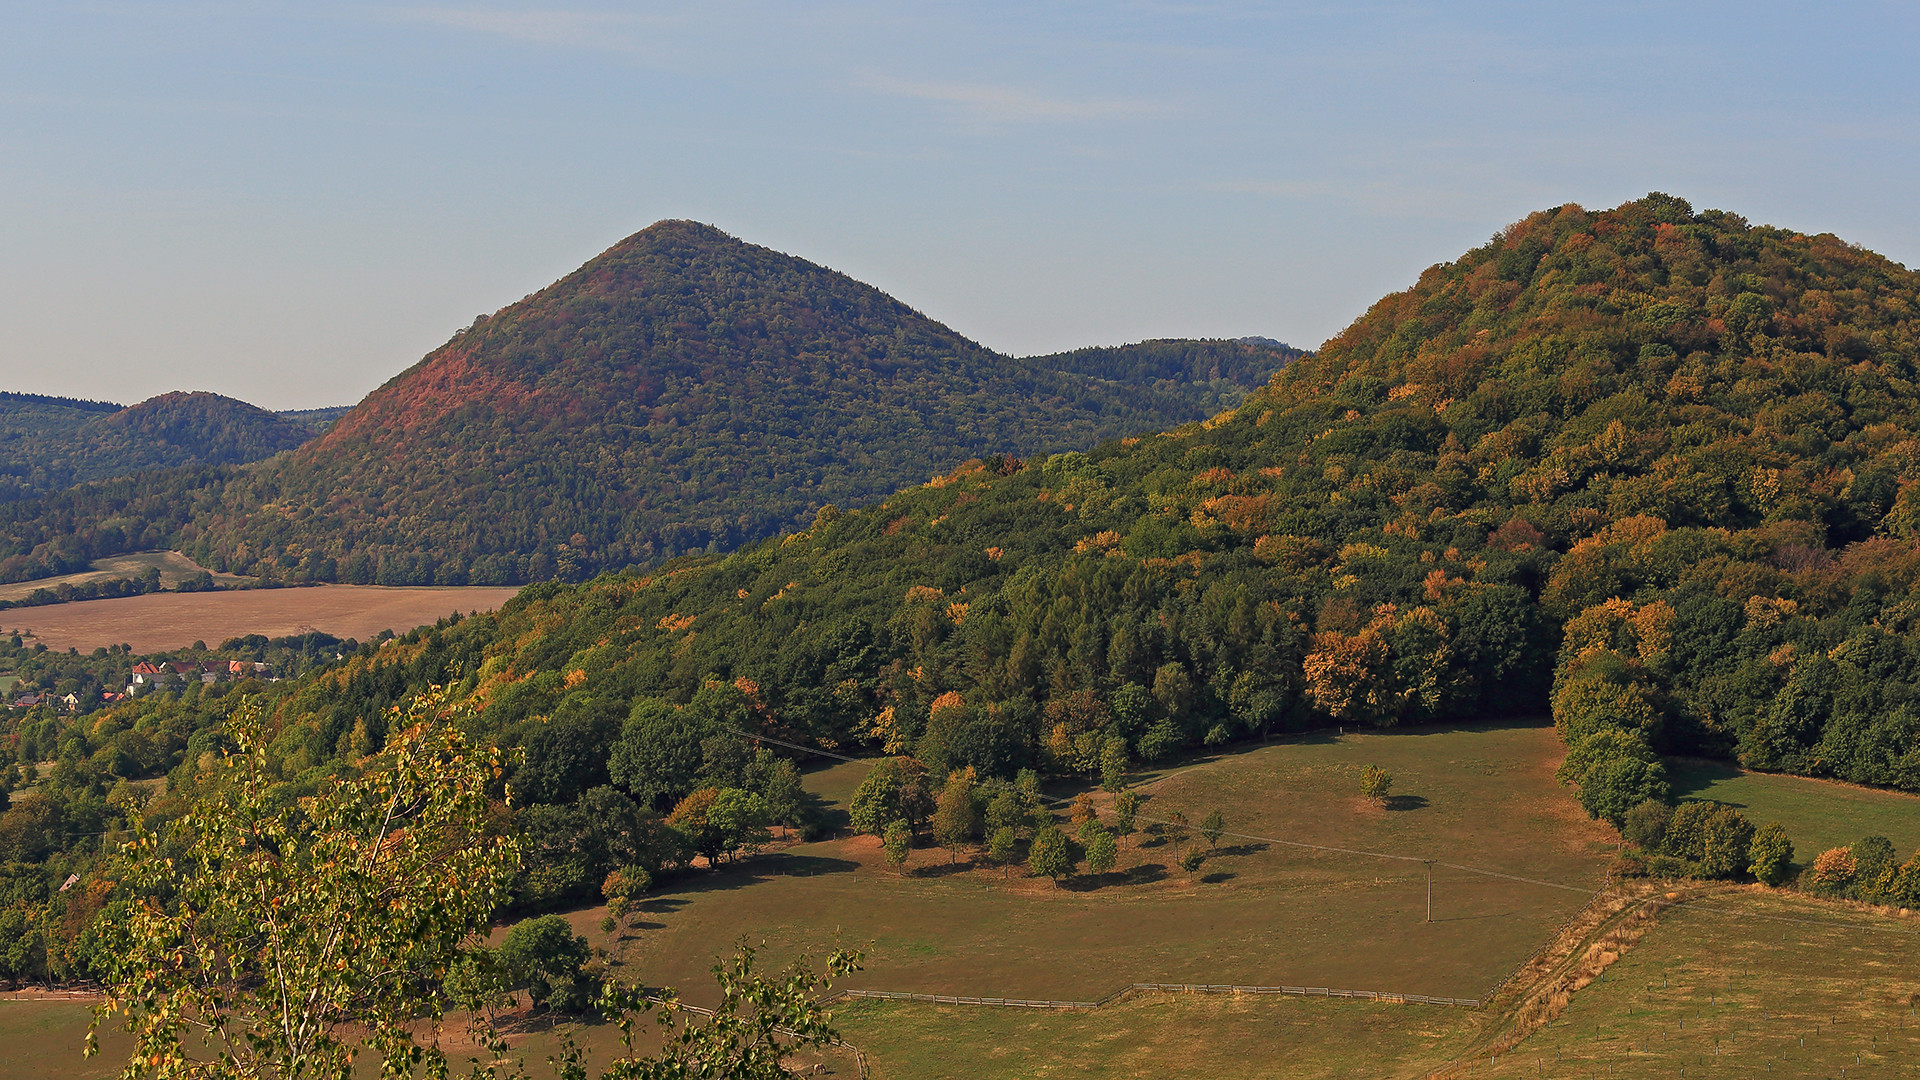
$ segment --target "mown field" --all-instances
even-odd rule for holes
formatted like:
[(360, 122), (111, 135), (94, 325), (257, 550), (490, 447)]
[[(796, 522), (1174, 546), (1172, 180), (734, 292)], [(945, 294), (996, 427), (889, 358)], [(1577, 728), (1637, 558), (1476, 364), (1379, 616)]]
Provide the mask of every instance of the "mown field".
[(82, 652), (113, 644), (129, 644), (136, 654), (185, 648), (200, 640), (215, 646), (225, 639), (248, 634), (287, 636), (318, 630), (340, 637), (367, 641), (388, 628), (400, 634), (452, 614), (496, 609), (517, 593), (517, 588), (473, 587), (409, 587), (326, 585), (302, 588), (191, 593), (163, 593), (17, 609), (3, 613), (6, 630), (30, 629), (35, 639), (53, 649), (79, 648)]
[(1552, 1023), (1504, 1054), (1487, 1053), (1509, 1018), (1500, 1012), (1279, 997), (1147, 994), (1100, 1009), (1053, 1012), (869, 1002), (843, 1007), (837, 1014), (847, 1038), (868, 1053), (877, 1080), (938, 1080), (1065, 1077), (1276, 1078), (1365, 1077), (1671, 1077), (1690, 1076), (1891, 1077), (1920, 1074), (1920, 920), (1860, 914), (1777, 894), (1732, 890), (1663, 911), (1649, 935), (1575, 996)]
[(0, 1076), (8, 1080), (90, 1080), (117, 1075), (132, 1047), (132, 1039), (119, 1031), (108, 1031), (101, 1035), (101, 1055), (89, 1061), (81, 1053), (91, 1016), (88, 1004), (71, 1000), (36, 998), (0, 998)]
[[(1111, 875), (1074, 877), (1061, 885), (980, 865), (937, 849), (916, 851), (904, 876), (885, 866), (873, 837), (844, 837), (793, 847), (716, 874), (683, 879), (642, 905), (642, 923), (621, 943), (626, 972), (649, 983), (681, 986), (698, 1002), (714, 958), (743, 938), (780, 958), (846, 945), (866, 949), (866, 967), (848, 985), (896, 991), (1085, 1000), (1137, 981), (1308, 985), (1477, 998), (1529, 954), (1600, 885), (1614, 848), (1610, 831), (1585, 819), (1551, 777), (1558, 750), (1551, 728), (1494, 727), (1418, 733), (1325, 736), (1225, 753), (1138, 778), (1149, 797), (1142, 818), (1162, 819), (1177, 809), (1194, 821), (1218, 807), (1232, 831), (1193, 876), (1180, 871), (1166, 838), (1136, 835)], [(810, 775), (809, 787), (831, 800), (845, 800), (867, 766), (850, 763)], [(1375, 763), (1395, 774), (1394, 799), (1383, 809), (1359, 796), (1359, 771)], [(1393, 860), (1291, 846), (1283, 841), (1410, 856)], [(1424, 857), (1436, 859), (1433, 922), (1427, 923)], [(1479, 867), (1532, 881), (1462, 870)]]

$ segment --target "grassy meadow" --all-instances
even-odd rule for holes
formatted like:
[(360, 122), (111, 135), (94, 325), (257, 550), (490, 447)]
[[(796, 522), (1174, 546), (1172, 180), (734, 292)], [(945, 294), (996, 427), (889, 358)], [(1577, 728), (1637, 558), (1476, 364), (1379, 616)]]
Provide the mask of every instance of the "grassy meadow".
[[(1616, 843), (1611, 830), (1587, 820), (1551, 777), (1560, 749), (1548, 727), (1492, 726), (1310, 737), (1207, 754), (1137, 775), (1145, 822), (1221, 809), (1231, 832), (1192, 876), (1176, 869), (1171, 843), (1149, 831), (1133, 836), (1115, 873), (1052, 883), (921, 848), (901, 875), (884, 864), (873, 838), (845, 836), (784, 846), (719, 872), (675, 880), (649, 898), (615, 945), (621, 978), (679, 987), (694, 1004), (711, 999), (710, 966), (741, 941), (760, 946), (766, 968), (842, 944), (866, 950), (865, 969), (842, 985), (930, 993), (1092, 999), (1135, 981), (1311, 985), (1467, 997), (1483, 995), (1552, 936), (1601, 884)], [(1920, 922), (1753, 888), (1710, 886), (1656, 916), (1649, 931), (1543, 1026), (1506, 1051), (1521, 982), (1487, 1010), (1277, 996), (1134, 993), (1102, 1008), (1049, 1011), (855, 1000), (835, 1007), (836, 1021), (881, 1080), (1077, 1077), (1670, 1077), (1682, 1075), (1869, 1077), (1920, 1073)], [(1803, 852), (1880, 831), (1904, 848), (1920, 842), (1920, 799), (1681, 762), (1674, 771), (1684, 795), (1739, 803), (1755, 821), (1783, 820)], [(87, 1009), (71, 1002), (0, 1002), (0, 1080), (91, 1080), (114, 1071), (78, 1058)], [(868, 766), (850, 762), (809, 771), (806, 786), (832, 809), (844, 808)], [(1296, 846), (1285, 842), (1436, 859), (1434, 921), (1426, 922), (1424, 865)], [(539, 1073), (560, 1036), (537, 1025), (519, 1037), (516, 1053)], [(1359, 796), (1359, 770), (1371, 763), (1395, 776), (1385, 807)], [(604, 1024), (577, 1030), (593, 1064), (613, 1050), (615, 1031)], [(853, 1058), (843, 1052), (805, 1059), (825, 1075), (856, 1076)], [(575, 929), (604, 946), (599, 908), (569, 913)]]
[[(847, 985), (896, 991), (1087, 1000), (1137, 981), (1307, 985), (1477, 998), (1536, 948), (1600, 883), (1613, 850), (1610, 831), (1585, 819), (1551, 777), (1558, 746), (1548, 727), (1496, 727), (1415, 733), (1348, 735), (1234, 749), (1137, 778), (1148, 795), (1142, 819), (1161, 819), (1177, 809), (1194, 821), (1221, 808), (1232, 831), (1193, 876), (1180, 871), (1167, 838), (1139, 833), (1125, 846), (1116, 872), (1053, 883), (926, 849), (915, 852), (904, 875), (886, 866), (872, 837), (848, 836), (786, 848), (724, 871), (675, 883), (643, 904), (640, 923), (620, 944), (625, 973), (653, 984), (675, 985), (700, 1002), (711, 963), (740, 939), (765, 948), (768, 959), (823, 953), (838, 944), (866, 949), (866, 968)], [(1426, 858), (1561, 884), (1561, 889), (1442, 866), (1434, 874), (1434, 922), (1425, 922), (1426, 871), (1422, 863), (1298, 848), (1280, 840)], [(847, 764), (809, 774), (809, 789), (834, 803), (844, 802), (868, 766)], [(1394, 797), (1384, 809), (1359, 796), (1359, 771), (1371, 762), (1395, 774)]]
[(1920, 847), (1920, 796), (1788, 775), (1748, 772), (1728, 763), (1693, 759), (1670, 759), (1667, 764), (1676, 795), (1683, 799), (1709, 799), (1733, 805), (1758, 826), (1777, 820), (1785, 825), (1796, 847), (1796, 862), (1807, 866), (1823, 849), (1844, 846), (1871, 834), (1887, 836), (1903, 860)]
[(1577, 994), (1551, 1024), (1498, 1056), (1487, 1053), (1509, 1021), (1506, 1012), (1255, 996), (1144, 994), (1101, 1009), (1050, 1012), (860, 1001), (835, 1013), (847, 1038), (867, 1052), (877, 1080), (993, 1080), (1034, 1077), (1317, 1077), (1662, 1078), (1686, 1076), (1884, 1077), (1920, 1074), (1920, 921), (1856, 913), (1762, 890), (1725, 889), (1663, 911), (1650, 933)]
[(81, 1052), (91, 1019), (90, 1004), (68, 999), (29, 997), (0, 998), (0, 1076), (8, 1080), (92, 1080), (117, 1075), (132, 1047), (132, 1039), (121, 1032), (105, 1031), (101, 1037), (102, 1055), (88, 1061)]

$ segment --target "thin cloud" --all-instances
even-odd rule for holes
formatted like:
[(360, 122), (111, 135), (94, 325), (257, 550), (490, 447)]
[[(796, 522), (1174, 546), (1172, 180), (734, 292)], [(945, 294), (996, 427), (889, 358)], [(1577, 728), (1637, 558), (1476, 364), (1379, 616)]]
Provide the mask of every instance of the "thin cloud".
[(396, 13), (401, 18), (410, 21), (492, 35), (516, 42), (630, 52), (640, 44), (631, 32), (665, 26), (668, 20), (627, 13), (547, 10), (509, 11), (433, 7), (404, 9)]
[(988, 123), (1048, 123), (1137, 118), (1162, 115), (1172, 111), (1166, 104), (1136, 99), (1068, 99), (1048, 97), (1009, 86), (966, 83), (926, 83), (887, 78), (876, 78), (866, 81), (867, 88), (888, 95), (931, 101), (953, 106), (973, 120)]

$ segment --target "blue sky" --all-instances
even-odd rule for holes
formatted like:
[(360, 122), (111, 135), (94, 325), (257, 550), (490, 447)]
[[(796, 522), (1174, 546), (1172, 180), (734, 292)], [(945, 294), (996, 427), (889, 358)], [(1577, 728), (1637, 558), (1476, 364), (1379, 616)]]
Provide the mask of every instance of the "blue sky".
[(1657, 189), (1803, 231), (1831, 231), (1913, 266), (1919, 258), (1920, 6), (1739, 4), (738, 3), (597, 5), (177, 3), (0, 3), (0, 388), (133, 401), (171, 388), (211, 389), (281, 409), (353, 402), (482, 313), (519, 299), (655, 219), (690, 217), (860, 277), (997, 350), (1027, 353), (1161, 336), (1268, 335), (1312, 347), (1378, 299), (1530, 211), (1571, 201), (1599, 208)]

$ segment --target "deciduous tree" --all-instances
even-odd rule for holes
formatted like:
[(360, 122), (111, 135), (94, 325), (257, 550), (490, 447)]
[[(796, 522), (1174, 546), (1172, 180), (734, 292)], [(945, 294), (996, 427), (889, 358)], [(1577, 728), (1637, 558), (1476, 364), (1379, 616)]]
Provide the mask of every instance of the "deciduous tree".
[(888, 863), (904, 875), (904, 867), (912, 849), (914, 832), (904, 819), (897, 819), (885, 828), (883, 839), (883, 849)]
[(255, 712), (242, 708), (228, 723), (236, 751), (219, 761), (207, 795), (172, 826), (169, 844), (141, 830), (126, 847), (121, 872), (131, 902), (122, 916), (103, 925), (112, 959), (94, 1024), (123, 1016), (136, 1046), (124, 1080), (263, 1077), (287, 1080), (350, 1075), (357, 1044), (375, 1052), (387, 1068), (444, 1067), (439, 1050), (415, 1043), (416, 1023), (440, 1016), (442, 982), (467, 939), (484, 932), (506, 895), (519, 856), (513, 840), (492, 830), (487, 792), (504, 774), (501, 754), (469, 751), (443, 695), (435, 692), (387, 716), (385, 746), (360, 774), (298, 800), (282, 799)]
[(1047, 825), (1037, 831), (1030, 845), (1028, 861), (1029, 870), (1036, 875), (1050, 878), (1057, 884), (1059, 880), (1072, 872), (1073, 860), (1070, 842), (1065, 833), (1055, 826)]

